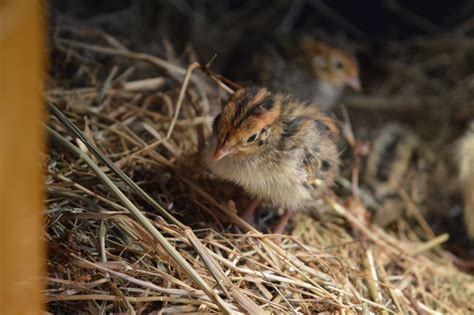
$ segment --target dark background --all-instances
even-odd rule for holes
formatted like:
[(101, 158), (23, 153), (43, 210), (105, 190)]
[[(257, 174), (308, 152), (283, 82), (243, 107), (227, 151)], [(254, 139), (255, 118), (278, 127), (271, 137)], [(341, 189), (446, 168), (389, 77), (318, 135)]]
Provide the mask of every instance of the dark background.
[[(404, 39), (416, 36), (433, 34), (454, 27), (459, 23), (474, 15), (474, 1), (470, 0), (436, 1), (412, 1), (408, 0), (390, 1), (342, 1), (304, 1), (301, 11), (297, 16), (296, 29), (303, 30), (308, 30), (317, 26), (331, 32), (336, 29), (340, 29), (353, 39), (373, 40)], [(142, 1), (126, 0), (104, 1), (85, 0), (80, 2), (72, 0), (52, 0), (51, 7), (56, 12), (67, 14), (79, 19), (92, 21), (99, 16), (109, 15), (125, 10), (135, 10), (139, 7), (148, 8), (154, 8), (158, 11), (164, 11), (176, 18), (176, 22), (182, 23), (180, 29), (185, 30), (193, 25), (189, 18), (193, 15), (192, 11), (206, 12), (202, 18), (212, 19), (216, 15), (251, 8), (247, 15), (263, 16), (266, 12), (276, 9), (284, 13), (289, 7), (301, 1), (239, 1), (235, 0), (221, 1), (196, 1), (172, 0), (166, 1), (158, 0)], [(159, 12), (149, 12), (140, 17), (141, 21), (149, 23), (149, 28), (158, 25), (159, 21), (152, 19), (160, 17)], [(328, 12), (328, 8), (353, 25), (357, 31), (352, 30), (343, 23), (335, 21)], [(419, 16), (416, 23), (406, 12)]]

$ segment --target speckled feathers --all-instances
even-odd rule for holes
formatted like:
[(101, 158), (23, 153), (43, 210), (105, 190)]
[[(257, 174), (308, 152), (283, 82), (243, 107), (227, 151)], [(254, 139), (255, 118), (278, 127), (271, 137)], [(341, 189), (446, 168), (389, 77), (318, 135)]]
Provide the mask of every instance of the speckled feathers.
[(237, 91), (214, 122), (214, 131), (203, 154), (204, 161), (209, 169), (220, 178), (234, 182), (255, 196), (272, 202), (276, 205), (295, 210), (302, 208), (331, 186), (339, 168), (339, 154), (336, 143), (339, 137), (336, 125), (332, 119), (320, 111), (318, 107), (307, 103), (301, 103), (284, 94), (274, 94), (263, 88), (252, 87)]

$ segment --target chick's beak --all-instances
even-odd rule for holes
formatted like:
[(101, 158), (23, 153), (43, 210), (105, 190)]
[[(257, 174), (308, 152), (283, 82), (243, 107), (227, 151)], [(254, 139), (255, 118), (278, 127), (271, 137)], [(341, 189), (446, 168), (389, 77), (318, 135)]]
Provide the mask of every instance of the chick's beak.
[(347, 81), (346, 82), (347, 86), (348, 86), (352, 89), (357, 92), (360, 92), (362, 89), (360, 81), (358, 77), (348, 77)]
[(232, 151), (230, 147), (224, 144), (218, 144), (214, 153), (213, 158), (214, 161), (218, 161), (224, 157), (232, 153)]

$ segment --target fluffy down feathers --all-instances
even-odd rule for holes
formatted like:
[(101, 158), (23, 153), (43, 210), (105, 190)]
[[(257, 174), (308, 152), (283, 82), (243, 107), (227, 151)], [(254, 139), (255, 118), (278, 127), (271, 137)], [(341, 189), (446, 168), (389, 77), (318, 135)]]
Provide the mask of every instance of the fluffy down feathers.
[(338, 137), (338, 130), (333, 120), (321, 112), (317, 107), (310, 104), (297, 102), (287, 95), (274, 94), (263, 88), (252, 87), (237, 91), (214, 122), (214, 131), (203, 153), (203, 160), (211, 172), (221, 178), (238, 184), (252, 195), (269, 201), (276, 205), (292, 210), (302, 209), (332, 185), (339, 168), (339, 156), (336, 144)]
[(458, 155), (459, 177), (463, 193), (465, 206), (464, 213), (464, 219), (468, 232), (468, 236), (472, 239), (474, 239), (474, 122), (472, 122), (470, 129), (460, 141), (458, 145)]

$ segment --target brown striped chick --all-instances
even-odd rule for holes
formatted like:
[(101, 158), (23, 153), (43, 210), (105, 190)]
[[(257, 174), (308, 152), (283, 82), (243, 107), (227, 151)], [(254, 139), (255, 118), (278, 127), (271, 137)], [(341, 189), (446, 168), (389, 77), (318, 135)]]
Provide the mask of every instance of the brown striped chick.
[(460, 141), (458, 145), (458, 156), (459, 178), (462, 189), (464, 200), (464, 221), (467, 228), (468, 235), (471, 240), (474, 240), (474, 122), (472, 122), (470, 128), (463, 138)]
[[(332, 185), (339, 169), (339, 154), (336, 144), (339, 137), (335, 122), (329, 117), (321, 112), (319, 108), (308, 103), (297, 102), (287, 95), (270, 93), (266, 88), (249, 87), (237, 91), (215, 119), (213, 125), (213, 133), (203, 153), (203, 159), (209, 170), (219, 178), (236, 183), (254, 197), (271, 202), (273, 205), (284, 208), (285, 212), (274, 230), (275, 233), (282, 233), (292, 211), (300, 210), (312, 205), (313, 201)], [(247, 213), (247, 220), (252, 221), (253, 213)]]
[[(259, 50), (255, 53), (254, 45), (249, 45), (247, 40), (236, 49), (236, 53), (230, 59), (230, 69), (226, 72), (227, 76), (241, 82), (254, 82), (269, 87), (274, 90), (290, 93), (304, 101), (307, 101), (319, 106), (324, 112), (333, 109), (342, 96), (347, 86), (355, 91), (360, 91), (359, 68), (357, 60), (353, 55), (343, 50), (312, 39), (308, 37), (297, 43), (289, 43), (280, 44), (272, 38), (265, 43), (258, 43)], [(235, 60), (244, 60), (244, 63), (236, 63)]]
[(357, 92), (361, 91), (361, 85), (359, 77), (359, 68), (357, 60), (352, 54), (337, 48), (328, 45), (324, 43), (307, 38), (302, 40), (305, 64), (310, 65), (311, 73), (316, 79), (313, 84), (313, 101), (317, 103), (323, 110), (331, 109), (340, 99), (345, 88), (348, 87)]
[(396, 123), (390, 123), (385, 126), (379, 132), (373, 142), (371, 152), (368, 159), (364, 178), (366, 183), (372, 190), (377, 201), (381, 204), (381, 208), (376, 209), (374, 221), (381, 226), (386, 226), (394, 222), (402, 216), (406, 203), (400, 196), (403, 190), (414, 205), (421, 210), (423, 214), (437, 216), (445, 209), (444, 202), (446, 198), (440, 192), (442, 191), (440, 180), (446, 178), (446, 169), (438, 158), (421, 141), (413, 131)]

